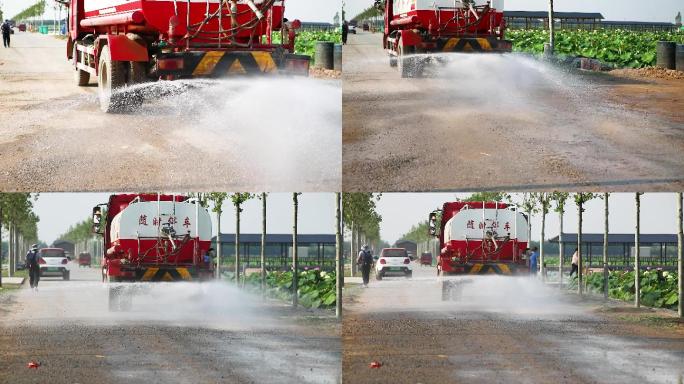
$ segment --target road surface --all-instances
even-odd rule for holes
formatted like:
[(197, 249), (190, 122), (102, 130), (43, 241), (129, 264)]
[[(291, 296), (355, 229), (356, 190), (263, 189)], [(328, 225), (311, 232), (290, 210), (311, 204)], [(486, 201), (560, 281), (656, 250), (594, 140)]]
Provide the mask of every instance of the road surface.
[[(559, 294), (558, 288), (550, 289), (531, 279), (494, 276), (469, 277), (454, 279), (462, 285), (461, 295), (453, 301), (442, 302), (441, 286), (432, 267), (416, 266), (410, 281), (400, 277), (374, 281), (358, 295), (345, 302), (346, 313), (343, 322), (343, 377), (345, 382), (360, 383), (681, 383), (684, 377), (684, 323), (668, 318), (658, 320), (648, 311), (637, 311), (625, 304), (602, 304), (596, 300), (580, 301), (572, 294)], [(382, 363), (381, 368), (370, 368), (369, 364), (374, 361)]]
[(345, 191), (498, 190), (578, 190), (582, 189), (672, 191), (684, 186), (684, 101), (684, 79), (658, 80), (637, 80), (605, 74), (568, 72), (520, 55), (476, 55), (454, 54), (446, 65), (434, 65), (425, 78), (401, 79), (397, 69), (389, 67), (388, 59), (381, 45), (381, 35), (359, 31), (357, 35), (351, 35), (344, 49), (343, 100), (343, 187)]
[[(181, 283), (156, 283), (134, 297), (131, 312), (109, 312), (107, 308), (107, 290), (99, 280), (100, 275), (97, 269), (79, 269), (74, 265), (69, 283), (53, 277), (41, 279), (38, 293), (22, 288), (18, 294), (0, 294), (0, 383), (179, 383), (340, 383), (340, 340), (334, 314), (294, 311), (280, 302), (264, 302), (227, 286), (214, 284), (192, 285)], [(30, 361), (40, 362), (39, 369), (26, 368)]]
[(2, 50), (0, 57), (0, 184), (3, 190), (37, 191), (172, 190), (279, 190), (328, 191), (339, 190), (341, 183), (341, 84), (339, 80), (292, 78), (237, 79), (218, 81), (185, 81), (156, 83), (142, 86), (147, 101), (139, 111), (128, 114), (104, 114), (98, 109), (96, 81), (92, 79), (89, 87), (78, 88), (74, 83), (72, 70), (65, 57), (66, 43), (51, 36), (17, 32), (12, 39), (12, 48)]

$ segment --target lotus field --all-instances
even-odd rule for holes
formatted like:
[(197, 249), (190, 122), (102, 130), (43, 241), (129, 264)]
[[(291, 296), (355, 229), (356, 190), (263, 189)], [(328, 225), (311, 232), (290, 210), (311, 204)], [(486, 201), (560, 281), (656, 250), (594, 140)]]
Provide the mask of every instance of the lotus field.
[[(308, 308), (323, 308), (334, 307), (336, 303), (336, 273), (317, 270), (306, 270), (299, 272), (298, 285), (299, 304)], [(290, 300), (292, 296), (292, 272), (267, 272), (266, 279), (266, 291), (268, 296), (284, 300)], [(246, 279), (246, 284), (257, 290), (260, 284), (260, 273), (252, 273)]]
[[(656, 47), (658, 41), (674, 41), (680, 44), (684, 43), (684, 32), (640, 32), (621, 30), (560, 30), (555, 33), (555, 52), (560, 55), (589, 57), (619, 67), (626, 67), (637, 68), (656, 65)], [(544, 43), (548, 41), (548, 32), (543, 30), (510, 30), (506, 37), (513, 41), (513, 47), (515, 51), (539, 54), (543, 52)]]
[[(661, 308), (676, 309), (678, 303), (677, 278), (677, 274), (673, 272), (653, 270), (642, 271), (640, 280), (641, 290), (641, 303), (646, 306)], [(616, 271), (610, 271), (609, 278), (609, 296), (616, 299), (628, 301), (634, 300), (635, 290), (635, 279), (634, 272)], [(585, 277), (588, 289), (596, 293), (603, 293), (603, 273), (592, 273)], [(570, 287), (576, 287), (576, 277)]]
[[(333, 32), (317, 31), (300, 31), (295, 42), (295, 53), (311, 56), (314, 59), (315, 48), (316, 42), (321, 41), (333, 42), (337, 44), (341, 43), (341, 33), (338, 31)], [(275, 43), (279, 43), (281, 37), (279, 33), (274, 33), (273, 38)]]

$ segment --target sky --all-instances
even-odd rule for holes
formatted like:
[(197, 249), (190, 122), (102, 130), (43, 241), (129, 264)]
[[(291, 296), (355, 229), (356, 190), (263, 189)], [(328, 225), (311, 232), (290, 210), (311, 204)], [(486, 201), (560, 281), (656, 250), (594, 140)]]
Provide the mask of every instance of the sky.
[[(312, 22), (328, 22), (332, 23), (333, 18), (338, 9), (342, 9), (340, 0), (286, 0), (286, 17), (303, 21)], [(0, 8), (5, 14), (6, 18), (12, 17), (35, 2), (31, 0), (0, 0)], [(55, 3), (51, 0), (48, 0), (48, 6), (45, 18), (54, 18), (54, 11), (51, 6)]]
[[(437, 193), (383, 193), (378, 205), (378, 212), (382, 216), (381, 231), (382, 239), (392, 244), (416, 224), (427, 219), (430, 212), (441, 207), (446, 201), (454, 201), (456, 197), (465, 198), (471, 194)], [(641, 233), (676, 233), (676, 195), (672, 193), (648, 193), (641, 196)], [(616, 193), (609, 196), (609, 224), (611, 233), (635, 233), (635, 202), (633, 193)], [(604, 220), (603, 201), (596, 199), (586, 204), (583, 222), (583, 233), (603, 233)], [(564, 233), (577, 233), (577, 208), (573, 200), (567, 200), (564, 221)], [(546, 220), (546, 239), (558, 236), (560, 222), (557, 213), (551, 211)], [(541, 215), (535, 215), (532, 221), (532, 240), (540, 240)], [(520, 198), (516, 194), (513, 199)]]
[[(569, 12), (601, 12), (606, 20), (621, 21), (627, 20), (632, 21), (650, 21), (673, 22), (677, 12), (684, 12), (684, 0), (653, 0), (649, 1), (639, 0), (555, 0), (554, 7), (556, 11)], [(548, 1), (544, 0), (505, 0), (504, 10), (537, 11), (543, 11), (547, 9)], [(373, 0), (344, 0), (346, 4), (347, 19), (350, 19), (373, 4)]]
[[(110, 193), (41, 193), (35, 205), (35, 212), (39, 215), (40, 219), (38, 230), (40, 240), (50, 244), (73, 225), (88, 218), (94, 206), (108, 201)], [(299, 196), (299, 215), (298, 232), (304, 234), (335, 234), (335, 202), (333, 193), (306, 193)], [(267, 229), (269, 233), (292, 233), (292, 193), (274, 193), (267, 196)], [(261, 233), (261, 200), (253, 199), (244, 204), (241, 219), (241, 233)], [(221, 221), (221, 233), (235, 233), (235, 209), (229, 201), (224, 203)], [(211, 212), (212, 220), (213, 234), (216, 235), (216, 221), (215, 214)]]

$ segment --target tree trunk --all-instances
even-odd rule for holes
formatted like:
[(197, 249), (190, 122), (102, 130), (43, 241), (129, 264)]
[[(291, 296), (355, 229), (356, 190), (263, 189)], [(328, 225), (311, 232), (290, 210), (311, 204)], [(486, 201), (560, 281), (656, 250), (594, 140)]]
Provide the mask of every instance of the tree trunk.
[(609, 276), (608, 263), (608, 245), (609, 223), (609, 194), (604, 192), (604, 230), (603, 253), (603, 278), (604, 276), (603, 286), (604, 300), (608, 299)]
[(235, 281), (237, 286), (240, 287), (240, 208), (241, 204), (235, 204), (236, 210), (236, 223), (235, 244)]
[(640, 248), (639, 244), (640, 226), (640, 194), (637, 192), (635, 195), (636, 215), (635, 236), (635, 251), (634, 255), (635, 281), (635, 299), (634, 303), (635, 307), (640, 308)]
[(578, 263), (578, 269), (577, 273), (578, 279), (578, 294), (581, 296), (583, 293), (582, 280), (582, 269), (583, 265), (582, 256), (582, 231), (583, 209), (583, 202), (578, 205), (578, 224), (577, 241)]
[(292, 284), (293, 291), (292, 300), (292, 304), (295, 309), (298, 305), (298, 266), (297, 233), (298, 207), (298, 196), (296, 192), (293, 195), (293, 229), (292, 260), (292, 269), (293, 273)]
[(261, 268), (260, 272), (261, 276), (261, 290), (263, 294), (265, 290), (266, 269), (265, 264), (265, 249), (266, 245), (267, 223), (267, 197), (266, 193), (262, 193), (262, 229), (260, 263)]
[(15, 246), (13, 239), (14, 232), (15, 228), (14, 224), (10, 221), (9, 229), (8, 244), (9, 248), (8, 273), (8, 277), (12, 277), (13, 275), (13, 264), (15, 256), (16, 251)]
[(676, 195), (677, 199), (678, 213), (677, 217), (678, 225), (678, 235), (677, 233), (678, 242), (678, 310), (679, 318), (684, 318), (684, 259), (683, 218), (683, 209), (682, 204), (683, 195), (681, 192)]
[(344, 267), (342, 257), (342, 240), (343, 242), (341, 231), (342, 226), (341, 217), (341, 193), (335, 193), (336, 209), (336, 315), (337, 319), (342, 319), (342, 288)]
[(3, 270), (2, 266), (3, 262), (2, 256), (3, 252), (2, 247), (2, 228), (3, 224), (2, 220), (3, 214), (2, 205), (0, 205), (0, 288), (2, 288), (2, 274)]
[(539, 250), (540, 251), (539, 256), (540, 268), (541, 272), (542, 282), (546, 282), (546, 271), (544, 263), (544, 250), (545, 228), (545, 223), (546, 211), (544, 207), (542, 207), (542, 215), (541, 230), (541, 234)]
[(350, 276), (355, 276), (355, 267), (356, 255), (357, 253), (355, 245), (356, 239), (356, 226), (354, 222), (351, 223), (350, 253)]
[(549, 0), (549, 42), (551, 50), (551, 54), (552, 53), (554, 52), (555, 44), (555, 38), (554, 7), (553, 0)]
[(217, 229), (216, 252), (217, 257), (216, 264), (216, 279), (221, 279), (221, 270), (220, 272), (221, 264), (222, 251), (221, 230), (221, 213), (220, 208), (217, 213)]
[(563, 258), (564, 254), (563, 233), (563, 223), (564, 213), (562, 210), (559, 214), (560, 223), (559, 244), (559, 288), (562, 289), (563, 283)]

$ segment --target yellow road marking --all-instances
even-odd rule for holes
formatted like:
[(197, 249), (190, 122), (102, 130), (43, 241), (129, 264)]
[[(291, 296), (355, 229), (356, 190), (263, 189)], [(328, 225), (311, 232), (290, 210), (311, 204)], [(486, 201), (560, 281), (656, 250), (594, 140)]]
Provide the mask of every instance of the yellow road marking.
[(483, 266), (482, 264), (474, 264), (469, 273), (471, 274), (475, 274), (479, 273)]

